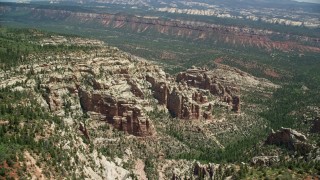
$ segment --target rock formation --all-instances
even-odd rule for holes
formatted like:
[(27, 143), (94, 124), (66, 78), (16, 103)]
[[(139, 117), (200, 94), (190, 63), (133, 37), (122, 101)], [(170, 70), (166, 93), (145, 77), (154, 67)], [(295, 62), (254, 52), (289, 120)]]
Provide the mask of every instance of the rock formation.
[[(32, 73), (35, 79), (27, 81), (31, 88), (36, 89), (44, 108), (48, 108), (51, 112), (58, 116), (68, 119), (76, 119), (82, 117), (89, 117), (92, 119), (106, 122), (113, 125), (113, 127), (126, 133), (138, 136), (148, 136), (154, 134), (154, 129), (151, 121), (146, 112), (154, 110), (153, 98), (157, 99), (158, 103), (166, 108), (174, 118), (189, 120), (210, 119), (214, 117), (213, 110), (216, 105), (239, 112), (240, 110), (240, 98), (238, 90), (233, 83), (231, 83), (222, 76), (216, 74), (211, 70), (200, 68), (193, 68), (179, 74), (175, 77), (170, 76), (158, 67), (152, 64), (126, 53), (121, 52), (116, 48), (98, 45), (103, 42), (92, 41), (96, 49), (92, 51), (84, 52), (80, 51), (72, 52), (64, 52), (60, 54), (48, 53), (31, 54), (29, 58), (35, 60), (36, 64), (19, 66), (19, 72), (27, 74)], [(53, 44), (68, 44), (77, 45), (77, 40), (72, 41), (70, 44), (68, 38), (58, 37), (50, 37), (47, 41)], [(85, 131), (84, 126), (81, 131), (85, 134), (91, 134), (89, 126)], [(79, 45), (83, 44), (82, 40)]]
[[(175, 78), (167, 74), (158, 67), (128, 54), (124, 53), (113, 47), (100, 46), (101, 42), (91, 41), (97, 46), (97, 50), (88, 52), (71, 52), (63, 54), (37, 54), (30, 58), (37, 60), (39, 63), (31, 66), (25, 65), (19, 67), (21, 72), (37, 75), (35, 82), (31, 83), (42, 96), (47, 108), (52, 112), (61, 117), (81, 117), (85, 114), (93, 119), (106, 121), (115, 128), (130, 134), (138, 136), (145, 136), (152, 135), (154, 132), (152, 123), (145, 112), (153, 109), (150, 99), (152, 94), (159, 104), (167, 108), (173, 118), (190, 120), (207, 119), (212, 119), (215, 114), (212, 114), (214, 105), (217, 105), (231, 109), (236, 112), (240, 112), (240, 97), (237, 89), (233, 83), (228, 83), (225, 78), (217, 75), (211, 70), (200, 68), (193, 68), (179, 74)], [(46, 41), (56, 44), (69, 44), (68, 38), (58, 37), (52, 37)], [(78, 40), (74, 40), (71, 44), (77, 45)], [(80, 41), (79, 45), (83, 45), (84, 41)]]
[(210, 105), (206, 102), (208, 102), (208, 97), (202, 92), (198, 89), (192, 89), (186, 85), (178, 84), (168, 79), (157, 79), (151, 76), (147, 76), (146, 80), (151, 83), (152, 88), (154, 96), (158, 101), (162, 105), (166, 106), (173, 117), (183, 119), (199, 119), (202, 117), (207, 118), (205, 119), (211, 118), (211, 110), (202, 112), (202, 108), (205, 108)]
[(219, 82), (217, 77), (215, 76), (213, 72), (206, 69), (194, 68), (178, 74), (174, 82), (171, 78), (159, 78), (147, 75), (146, 79), (151, 85), (153, 92), (154, 97), (158, 100), (159, 104), (166, 106), (173, 117), (176, 117), (182, 119), (202, 119), (200, 118), (208, 119), (212, 119), (212, 105), (209, 100), (208, 95), (219, 97), (221, 101), (227, 103), (232, 110), (236, 112), (240, 112), (240, 96), (236, 94), (238, 89), (230, 85), (222, 85), (223, 83)]
[(185, 83), (190, 86), (202, 89), (209, 90), (211, 94), (219, 96), (225, 102), (226, 102), (232, 106), (233, 111), (238, 112), (240, 112), (240, 98), (237, 94), (236, 96), (237, 90), (238, 89), (234, 87), (226, 86), (222, 85), (218, 78), (213, 72), (208, 70), (204, 68), (195, 68), (185, 71), (187, 72), (182, 72), (177, 75), (176, 80), (176, 81), (181, 83)]
[(214, 165), (210, 163), (207, 165), (203, 165), (198, 162), (196, 162), (194, 166), (193, 173), (193, 175), (197, 176), (200, 179), (210, 179), (214, 178), (215, 169)]
[[(80, 117), (85, 114), (94, 119), (98, 120), (102, 120), (112, 124), (114, 128), (136, 136), (148, 136), (154, 133), (152, 122), (145, 113), (147, 107), (150, 107), (149, 101), (145, 99), (146, 92), (150, 91), (145, 79), (147, 72), (156, 77), (160, 77), (164, 76), (164, 72), (158, 69), (151, 64), (139, 60), (131, 55), (121, 52), (117, 48), (101, 46), (96, 52), (84, 53), (69, 53), (62, 56), (58, 55), (52, 55), (40, 54), (32, 58), (38, 58), (40, 63), (32, 66), (21, 66), (20, 69), (26, 73), (31, 71), (38, 74), (38, 77), (34, 83), (35, 89), (42, 95), (43, 101), (45, 101), (49, 110), (59, 116), (64, 117), (72, 116), (73, 117)], [(82, 126), (80, 129), (86, 136), (89, 130)], [(52, 59), (60, 59), (56, 62)], [(41, 63), (41, 60), (46, 62)]]
[(270, 134), (265, 142), (267, 144), (272, 144), (280, 146), (284, 146), (290, 150), (298, 151), (299, 152), (303, 154), (305, 154), (311, 151), (313, 147), (312, 146), (312, 145), (307, 142), (307, 140), (306, 136), (300, 133), (295, 130), (288, 128), (281, 128), (279, 131), (275, 132), (273, 132)]
[(98, 92), (88, 92), (80, 89), (79, 94), (81, 106), (85, 112), (91, 111), (94, 112), (99, 113), (104, 116), (106, 121), (111, 124), (116, 128), (127, 133), (132, 134), (138, 136), (145, 136), (152, 135), (153, 131), (150, 120), (145, 116), (143, 112), (141, 107), (133, 102), (129, 102), (123, 99), (117, 99), (109, 95), (102, 94)]

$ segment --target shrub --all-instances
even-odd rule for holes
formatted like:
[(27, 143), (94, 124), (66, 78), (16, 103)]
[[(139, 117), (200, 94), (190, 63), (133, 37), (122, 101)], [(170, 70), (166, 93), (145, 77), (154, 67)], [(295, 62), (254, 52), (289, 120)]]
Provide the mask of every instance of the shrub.
[(5, 174), (6, 170), (4, 167), (1, 167), (0, 170), (0, 176), (3, 176), (4, 177), (6, 173)]
[(9, 167), (13, 167), (14, 163), (12, 160), (13, 159), (7, 159), (6, 161)]

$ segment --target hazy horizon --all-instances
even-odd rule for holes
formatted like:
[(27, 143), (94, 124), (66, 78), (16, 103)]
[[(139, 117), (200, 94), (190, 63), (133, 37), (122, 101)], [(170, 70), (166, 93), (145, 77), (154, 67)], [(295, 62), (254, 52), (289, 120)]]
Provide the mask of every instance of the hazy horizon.
[[(320, 0), (292, 0), (298, 2), (302, 2), (313, 3), (320, 4)], [(19, 0), (0, 0), (0, 2), (16, 2)], [(43, 1), (41, 0), (30, 0), (31, 1)], [(45, 1), (51, 1), (49, 0), (42, 0)], [(29, 1), (27, 0), (25, 0), (27, 1)]]
[(299, 2), (303, 2), (316, 3), (320, 4), (320, 0), (293, 0)]

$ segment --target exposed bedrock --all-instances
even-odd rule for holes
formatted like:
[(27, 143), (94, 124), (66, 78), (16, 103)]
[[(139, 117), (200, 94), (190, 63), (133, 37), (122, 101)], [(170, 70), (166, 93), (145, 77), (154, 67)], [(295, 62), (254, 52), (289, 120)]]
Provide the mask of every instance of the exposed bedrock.
[(86, 112), (90, 111), (98, 113), (102, 115), (108, 123), (112, 124), (116, 128), (127, 133), (132, 134), (138, 136), (147, 136), (153, 134), (153, 128), (150, 121), (143, 112), (141, 107), (137, 104), (133, 102), (129, 102), (123, 99), (118, 99), (109, 95), (100, 94), (99, 91), (88, 92), (80, 88), (79, 93), (80, 101), (82, 109)]
[(308, 143), (306, 136), (300, 133), (295, 130), (288, 128), (281, 128), (279, 131), (275, 132), (273, 132), (270, 134), (265, 142), (267, 144), (272, 144), (286, 147), (287, 149), (297, 151), (303, 154), (309, 153), (313, 148), (313, 146), (312, 145)]
[(172, 116), (177, 118), (184, 119), (202, 119), (200, 118), (208, 119), (212, 119), (212, 104), (208, 98), (208, 94), (218, 97), (221, 101), (227, 103), (232, 110), (236, 112), (240, 112), (240, 96), (235, 94), (237, 91), (236, 87), (224, 86), (217, 79), (212, 76), (211, 71), (204, 69), (190, 69), (185, 72), (178, 74), (175, 80), (154, 77), (150, 75), (147, 75), (146, 79), (151, 85), (153, 92), (154, 97), (158, 100), (159, 104), (166, 106)]

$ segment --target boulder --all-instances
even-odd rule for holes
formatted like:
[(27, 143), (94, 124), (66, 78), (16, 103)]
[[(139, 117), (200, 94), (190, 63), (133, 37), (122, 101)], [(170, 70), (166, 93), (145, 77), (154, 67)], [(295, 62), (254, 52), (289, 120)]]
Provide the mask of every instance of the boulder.
[(307, 142), (307, 140), (306, 136), (301, 133), (300, 133), (295, 130), (288, 128), (281, 128), (279, 131), (275, 132), (273, 132), (270, 134), (265, 142), (267, 144), (272, 144), (280, 146), (285, 146), (287, 149), (297, 151), (303, 154), (309, 153), (313, 148), (313, 146)]

